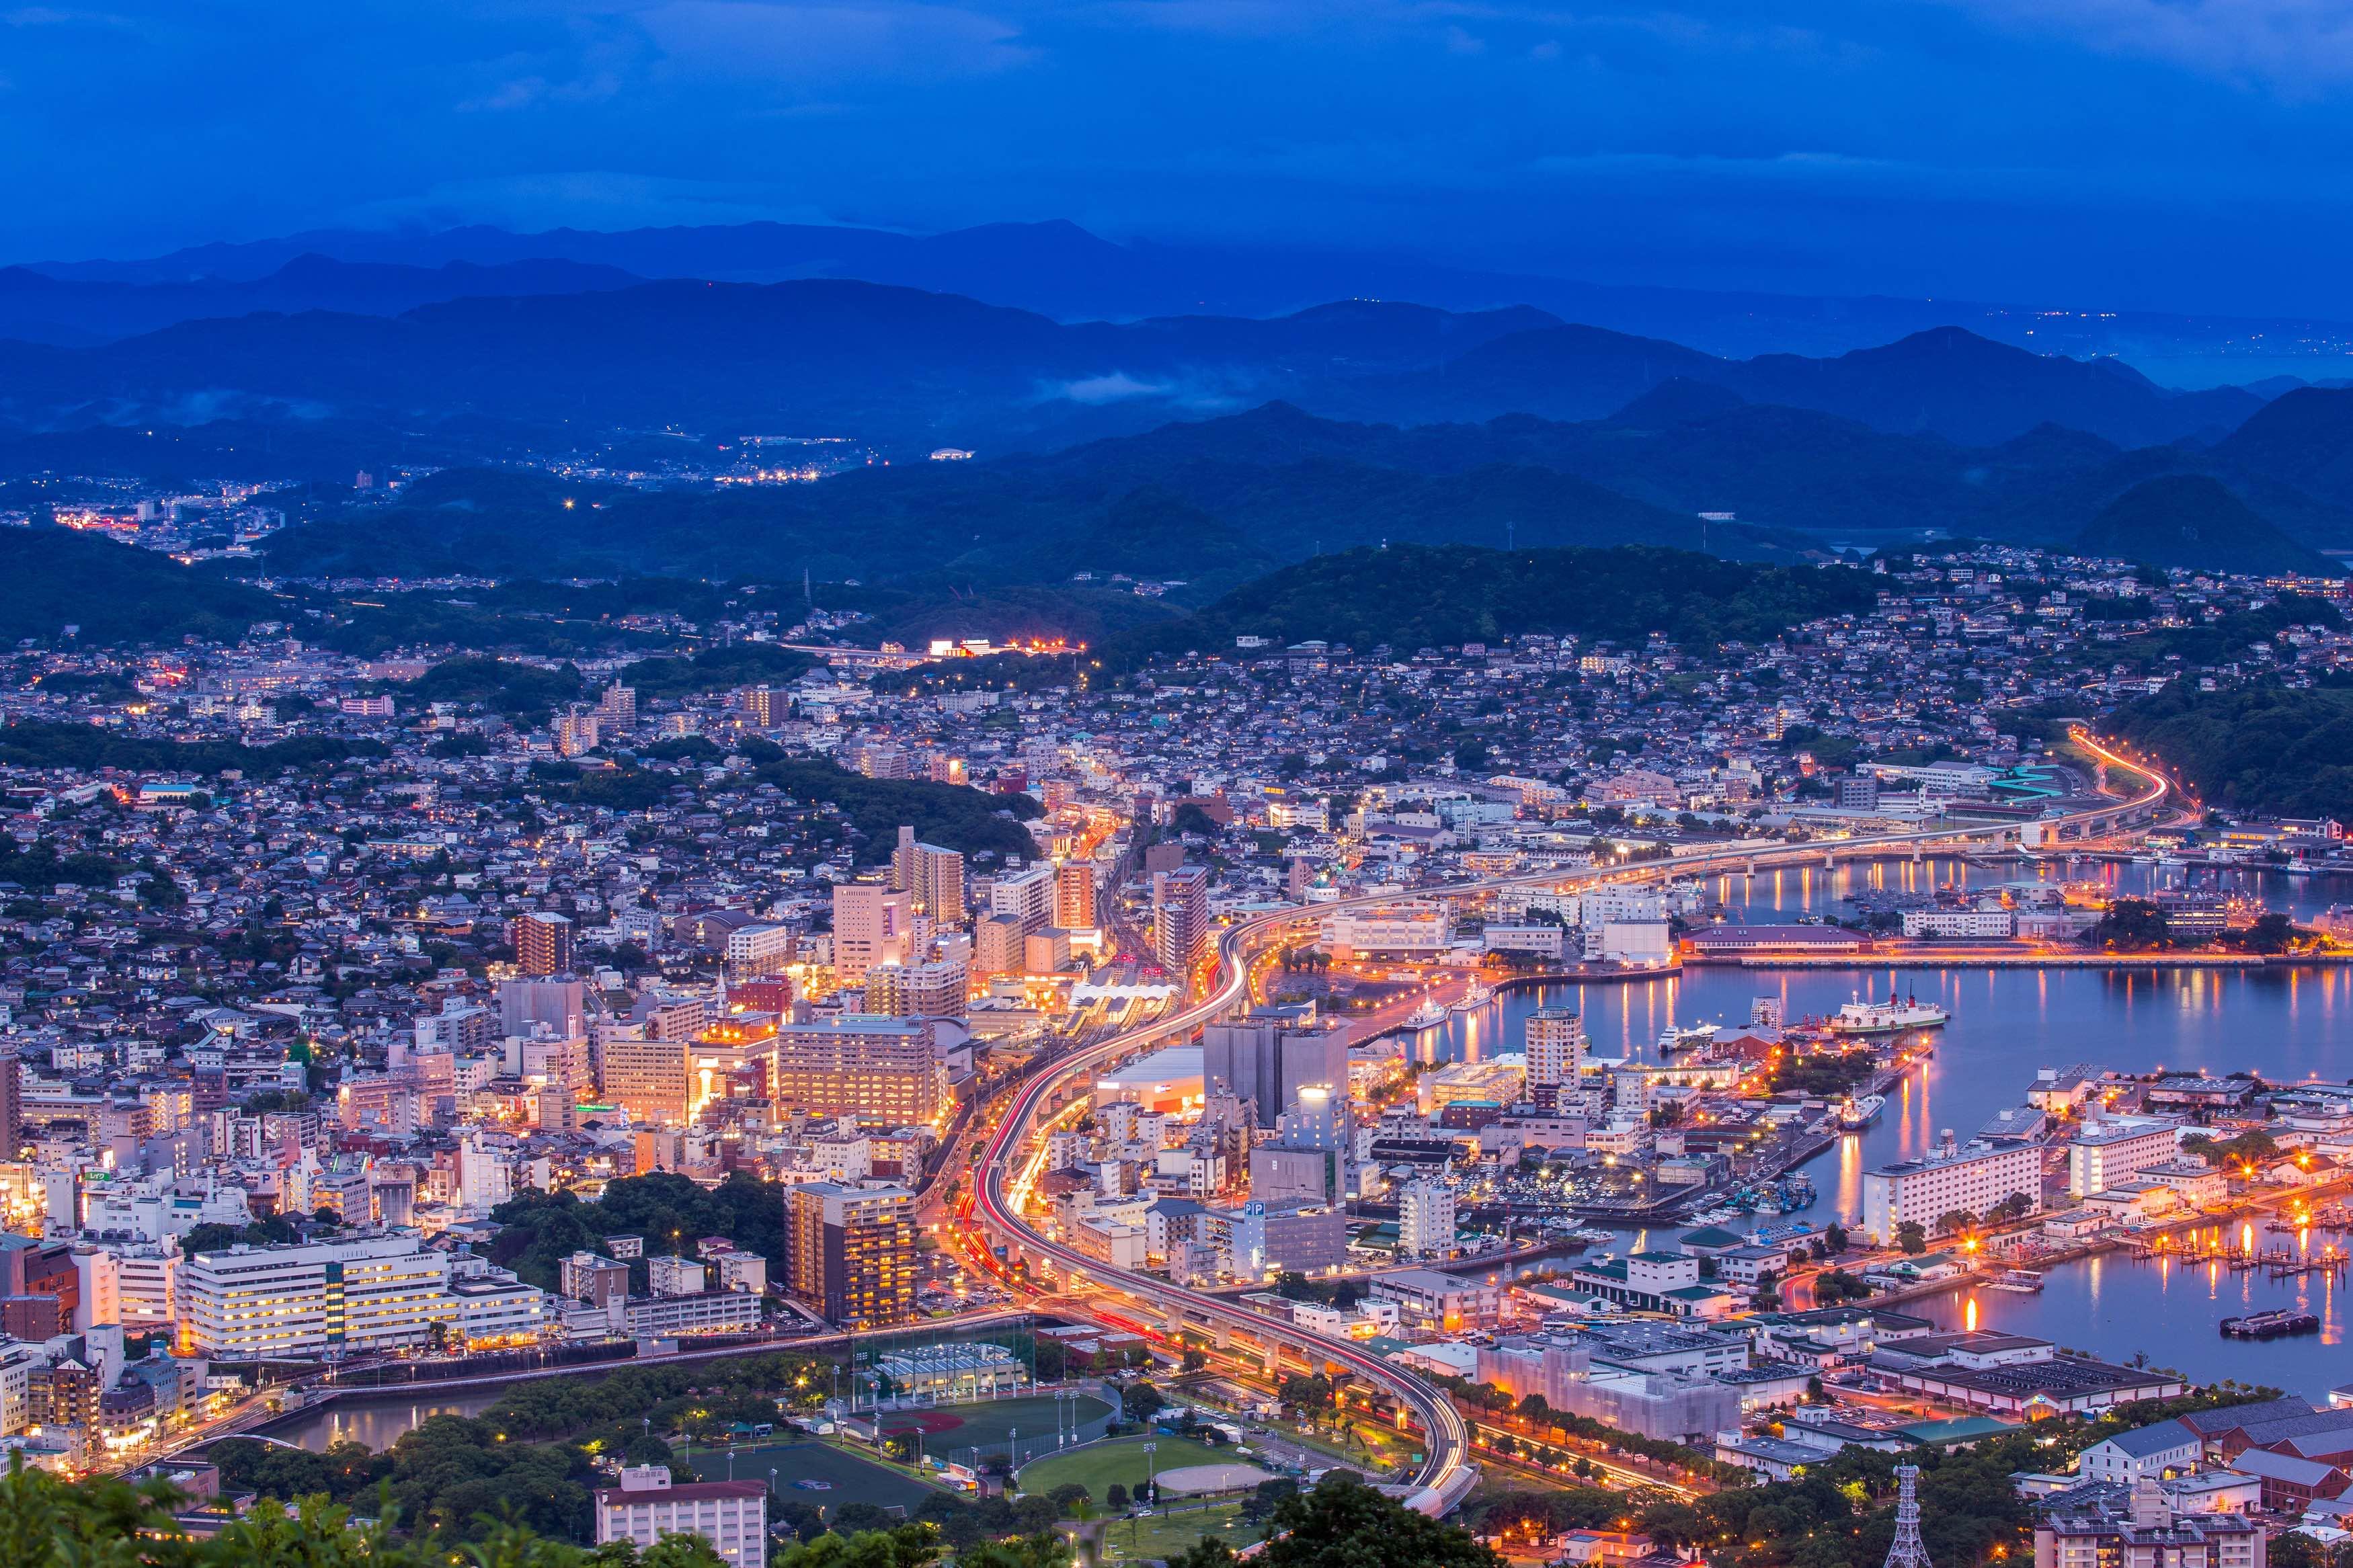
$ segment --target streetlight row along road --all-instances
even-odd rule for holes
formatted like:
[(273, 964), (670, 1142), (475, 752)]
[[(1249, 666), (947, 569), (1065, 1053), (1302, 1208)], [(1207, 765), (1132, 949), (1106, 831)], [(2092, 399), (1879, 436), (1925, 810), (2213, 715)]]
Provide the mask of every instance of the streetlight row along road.
[[(1092, 1281), (1158, 1310), (1310, 1349), (1315, 1356), (1355, 1373), (1393, 1396), (1419, 1422), (1426, 1450), (1406, 1506), (1440, 1517), (1459, 1503), (1478, 1479), (1467, 1425), (1444, 1392), (1421, 1377), (1345, 1342), (1285, 1325), (1235, 1302), (1138, 1273), (1117, 1271), (1034, 1228), (1023, 1213), (1034, 1169), (1016, 1178), (1015, 1167), (1042, 1111), (1065, 1087), (1145, 1050), (1183, 1040), (1247, 1003), (1252, 962), (1275, 940), (1331, 914), (1393, 900), (1372, 896), (1280, 911), (1244, 921), (1220, 933), (1216, 951), (1215, 987), (1203, 999), (1149, 1025), (1073, 1052), (1020, 1088), (984, 1147), (973, 1207), (982, 1230), (1014, 1257), (1039, 1257), (1067, 1276)], [(1624, 884), (1869, 855), (1890, 848), (2009, 836), (2022, 824), (1990, 824), (1978, 828), (1918, 830), (1812, 844), (1798, 848), (1699, 856), (1653, 862), (1599, 875), (1550, 872), (1413, 889), (1412, 898), (1462, 898), (1527, 886), (1611, 882)], [(2073, 739), (2098, 758), (2149, 780), (2149, 789), (2136, 797), (2041, 821), (2045, 831), (2158, 811), (2173, 787), (2161, 773), (2116, 754), (2079, 731)]]

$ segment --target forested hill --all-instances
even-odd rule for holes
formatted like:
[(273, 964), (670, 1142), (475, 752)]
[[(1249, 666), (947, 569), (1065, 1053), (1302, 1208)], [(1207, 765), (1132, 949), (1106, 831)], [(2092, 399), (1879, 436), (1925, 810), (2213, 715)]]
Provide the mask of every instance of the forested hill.
[(2257, 683), (2208, 693), (2196, 690), (2185, 680), (2175, 680), (2162, 691), (2120, 708), (2110, 721), (2115, 732), (2168, 760), (2211, 805), (2239, 811), (2353, 820), (2353, 688), (2327, 684), (2300, 690)]
[(1409, 655), (1414, 648), (1543, 633), (1636, 642), (1657, 630), (1683, 644), (1760, 640), (1815, 617), (1870, 608), (1881, 581), (1852, 568), (1757, 566), (1683, 551), (1643, 546), (1500, 551), (1465, 546), (1398, 545), (1317, 556), (1246, 583), (1187, 618), (1136, 630), (1112, 640), (1107, 660), (1128, 666), (1158, 654), (1231, 650), (1240, 637), (1261, 637), (1281, 645), (1315, 638), (1364, 649), (1387, 645)]
[(161, 552), (126, 546), (69, 528), (0, 529), (0, 637), (12, 641), (26, 637), (57, 638), (69, 625), (84, 646), (138, 641), (168, 642), (190, 634), (234, 641), (252, 622), (286, 616), (282, 604), (249, 587), (195, 573)]

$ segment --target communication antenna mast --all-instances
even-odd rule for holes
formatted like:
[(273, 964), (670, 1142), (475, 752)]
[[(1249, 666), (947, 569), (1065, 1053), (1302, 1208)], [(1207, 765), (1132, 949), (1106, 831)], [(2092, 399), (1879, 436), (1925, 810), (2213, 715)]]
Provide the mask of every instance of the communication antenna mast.
[(1894, 1471), (1899, 1485), (1894, 1536), (1884, 1563), (1884, 1568), (1932, 1568), (1919, 1532), (1920, 1514), (1915, 1488), (1919, 1472), (1916, 1466), (1898, 1466)]

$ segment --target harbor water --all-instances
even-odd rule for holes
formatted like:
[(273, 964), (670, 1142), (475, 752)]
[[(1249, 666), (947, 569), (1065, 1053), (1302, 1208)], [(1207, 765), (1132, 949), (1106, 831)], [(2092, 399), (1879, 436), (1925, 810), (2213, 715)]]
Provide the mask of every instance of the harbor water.
[(394, 1394), (344, 1394), (331, 1403), (268, 1428), (266, 1436), (315, 1451), (323, 1451), (336, 1442), (357, 1442), (379, 1452), (424, 1421), (437, 1415), (474, 1415), (490, 1407), (506, 1390), (493, 1387), (431, 1394), (411, 1390)]
[[(1850, 999), (1914, 994), (1951, 1011), (1932, 1054), (1887, 1091), (1887, 1107), (1874, 1126), (1841, 1139), (1803, 1168), (1817, 1188), (1813, 1203), (1783, 1217), (1820, 1225), (1859, 1220), (1865, 1169), (1922, 1153), (1948, 1128), (1964, 1142), (2004, 1109), (2021, 1105), (2039, 1068), (2082, 1064), (2140, 1072), (2159, 1068), (2257, 1071), (2271, 1081), (2346, 1081), (2353, 1073), (2353, 969), (2216, 970), (1975, 969), (1881, 965), (1774, 971), (1708, 966), (1651, 981), (1513, 991), (1419, 1037), (1412, 1048), (1426, 1060), (1472, 1060), (1523, 1048), (1526, 1016), (1539, 1007), (1573, 1007), (1582, 1014), (1594, 1056), (1657, 1060), (1657, 1038), (1670, 1024), (1745, 1024), (1757, 996), (1778, 998), (1789, 1020), (1831, 1014)], [(2277, 1283), (2257, 1272), (2144, 1262), (2115, 1253), (2052, 1269), (2039, 1296), (1978, 1288), (1904, 1308), (1953, 1328), (1975, 1324), (2043, 1337), (2109, 1360), (2145, 1356), (2200, 1381), (2234, 1377), (2317, 1395), (2353, 1376), (2340, 1354), (2349, 1326), (2337, 1288), (2318, 1273)], [(1989, 885), (2031, 873), (1936, 859), (1722, 879), (1715, 889), (1730, 911), (1759, 923), (1827, 912), (1858, 886), (1926, 891), (1947, 884)], [(2233, 871), (2191, 883), (2249, 893), (2303, 917), (2353, 893), (2348, 879)], [(2275, 1307), (2314, 1311), (2323, 1321), (2320, 1335), (2270, 1342), (2224, 1341), (2216, 1329), (2220, 1318)], [(2069, 876), (2104, 879), (2126, 895), (2179, 883), (2181, 873), (2132, 864), (2082, 868)]]

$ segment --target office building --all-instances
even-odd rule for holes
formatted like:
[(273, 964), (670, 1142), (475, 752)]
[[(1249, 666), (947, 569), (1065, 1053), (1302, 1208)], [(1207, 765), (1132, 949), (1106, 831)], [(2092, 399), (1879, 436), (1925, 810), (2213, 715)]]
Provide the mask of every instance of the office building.
[(914, 960), (913, 896), (876, 883), (837, 884), (833, 890), (833, 967), (837, 983), (845, 987), (862, 986), (868, 969), (883, 963), (907, 963)]
[(1050, 975), (1068, 973), (1071, 966), (1071, 951), (1069, 932), (1059, 927), (1049, 927), (1029, 933), (1024, 940), (1023, 973), (1035, 975)]
[(869, 1014), (890, 1017), (963, 1017), (966, 1011), (968, 984), (965, 964), (952, 961), (937, 961), (915, 965), (883, 964), (868, 971), (864, 1001)]
[(974, 929), (973, 963), (974, 971), (984, 978), (1021, 973), (1026, 961), (1026, 934), (1018, 917), (993, 914), (976, 921)]
[(530, 1037), (542, 1031), (556, 1038), (586, 1037), (585, 982), (568, 979), (531, 979), (501, 982), (497, 990), (499, 1026), (507, 1037)]
[(1349, 1082), (1345, 1025), (1338, 1019), (1303, 1019), (1289, 1013), (1261, 1012), (1239, 1021), (1208, 1026), (1202, 1034), (1202, 1069), (1206, 1093), (1226, 1092), (1253, 1102), (1258, 1127), (1272, 1127), (1308, 1086), (1323, 1086), (1345, 1102)]
[(912, 895), (914, 911), (930, 916), (935, 925), (960, 924), (967, 913), (965, 861), (960, 852), (916, 841), (913, 827), (901, 826), (892, 865), (891, 888)]
[(1332, 914), (1322, 921), (1319, 942), (1335, 960), (1376, 956), (1428, 960), (1443, 951), (1450, 942), (1450, 923), (1442, 908), (1434, 902), (1409, 900), (1392, 905)]
[[(1309, 1148), (1289, 1148), (1271, 1143), (1253, 1144), (1248, 1154), (1249, 1188), (1253, 1196), (1265, 1202), (1303, 1202), (1323, 1205), (1337, 1204), (1345, 1198), (1345, 1155), (1342, 1151)], [(1196, 1153), (1186, 1169), (1196, 1177), (1195, 1190), (1215, 1191), (1224, 1161), (1206, 1162)]]
[(1880, 780), (1873, 775), (1848, 775), (1839, 778), (1836, 784), (1836, 805), (1840, 810), (1873, 813), (1880, 809)]
[(180, 1270), (184, 1329), (194, 1351), (218, 1359), (251, 1359), (418, 1347), (432, 1342), (436, 1323), (454, 1317), (447, 1255), (425, 1248), (415, 1234), (359, 1239), (198, 1252), (185, 1258)]
[[(0, 1287), (9, 1303), (47, 1302), (49, 1314), (61, 1325), (70, 1325), (82, 1311), (81, 1269), (77, 1265), (74, 1246), (68, 1240), (47, 1241), (9, 1233), (0, 1233)], [(79, 1225), (79, 1215), (72, 1215), (64, 1221), (69, 1228)]]
[(1476, 1277), (1463, 1277), (1429, 1268), (1404, 1268), (1374, 1277), (1369, 1283), (1372, 1299), (1396, 1302), (1400, 1322), (1411, 1331), (1429, 1334), (1452, 1334), (1494, 1327), (1501, 1307), (1501, 1294), (1497, 1287)]
[(1043, 930), (1052, 922), (1058, 895), (1057, 870), (1051, 864), (1042, 864), (998, 878), (989, 887), (989, 903), (992, 915), (1009, 916), (1019, 921), (1023, 934)]
[(509, 925), (509, 941), (515, 952), (518, 971), (525, 976), (551, 976), (568, 973), (572, 967), (574, 927), (569, 918), (559, 914), (533, 911), (513, 917)]
[(945, 1071), (934, 1047), (931, 1027), (919, 1020), (852, 1014), (818, 1021), (782, 1026), (776, 1032), (771, 1094), (777, 1106), (820, 1115), (854, 1115), (867, 1121), (897, 1125), (929, 1123), (939, 1116), (948, 1098)]
[(642, 1553), (670, 1534), (700, 1535), (731, 1568), (765, 1568), (767, 1553), (767, 1481), (725, 1480), (674, 1484), (667, 1466), (625, 1467), (617, 1487), (595, 1490), (596, 1542), (628, 1541)]
[(1417, 1086), (1418, 1106), (1423, 1115), (1440, 1113), (1450, 1105), (1463, 1102), (1504, 1108), (1521, 1100), (1526, 1092), (1527, 1064), (1525, 1058), (1514, 1052), (1477, 1062), (1457, 1062), (1422, 1075)]
[(1525, 1037), (1526, 1080), (1529, 1092), (1575, 1084), (1584, 1063), (1588, 1042), (1580, 1015), (1571, 1009), (1548, 1008), (1536, 1011), (1528, 1020)]
[(1171, 978), (1184, 983), (1208, 943), (1210, 925), (1208, 909), (1208, 872), (1205, 868), (1182, 866), (1171, 870), (1155, 872), (1152, 877), (1155, 952), (1159, 965)]
[(687, 1120), (691, 1098), (690, 1042), (685, 1039), (631, 1039), (607, 1038), (603, 1047), (599, 1090), (606, 1101), (622, 1107), (634, 1121), (680, 1122)]
[(725, 975), (731, 984), (755, 981), (783, 973), (793, 962), (797, 950), (797, 935), (791, 927), (771, 923), (751, 923), (726, 934), (722, 951)]
[(786, 1195), (786, 1255), (787, 1292), (830, 1321), (858, 1329), (900, 1321), (912, 1314), (916, 1260), (913, 1194), (891, 1185), (849, 1186), (832, 1183), (810, 1183), (793, 1187)]
[(1200, 1238), (1219, 1254), (1224, 1270), (1239, 1279), (1261, 1279), (1279, 1272), (1320, 1273), (1346, 1266), (1348, 1226), (1344, 1210), (1320, 1204), (1271, 1203), (1254, 1199), (1235, 1209), (1205, 1209), (1200, 1217)]
[(1097, 885), (1094, 867), (1088, 861), (1064, 862), (1056, 868), (1056, 900), (1052, 923), (1065, 930), (1086, 931), (1097, 927)]

